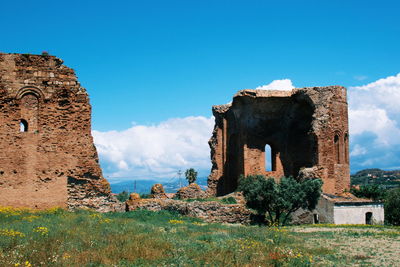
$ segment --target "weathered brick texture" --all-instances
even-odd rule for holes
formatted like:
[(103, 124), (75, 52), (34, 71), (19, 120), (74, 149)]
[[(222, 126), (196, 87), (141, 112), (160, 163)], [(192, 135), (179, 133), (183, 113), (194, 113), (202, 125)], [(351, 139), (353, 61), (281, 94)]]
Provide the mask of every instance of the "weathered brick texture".
[[(234, 96), (232, 104), (216, 106), (212, 107), (215, 118), (215, 125), (212, 137), (209, 142), (211, 149), (212, 169), (208, 181), (208, 195), (222, 195), (232, 192), (237, 188), (239, 175), (262, 174), (278, 179), (283, 176), (291, 176), (300, 178), (313, 177), (321, 178), (324, 182), (323, 191), (330, 194), (339, 194), (350, 187), (348, 139), (348, 108), (346, 96), (346, 88), (339, 86), (331, 86), (295, 89), (288, 91), (254, 90), (241, 90)], [(271, 160), (272, 170), (267, 171), (265, 167), (265, 145), (271, 146)]]
[(49, 56), (0, 53), (0, 205), (5, 206), (27, 207), (43, 209), (56, 206), (68, 208), (76, 208), (87, 207), (103, 211), (118, 209), (118, 204), (110, 194), (110, 185), (103, 177), (98, 161), (98, 157), (91, 134), (91, 108), (86, 90), (81, 87), (73, 70), (63, 65), (63, 61), (53, 56)]

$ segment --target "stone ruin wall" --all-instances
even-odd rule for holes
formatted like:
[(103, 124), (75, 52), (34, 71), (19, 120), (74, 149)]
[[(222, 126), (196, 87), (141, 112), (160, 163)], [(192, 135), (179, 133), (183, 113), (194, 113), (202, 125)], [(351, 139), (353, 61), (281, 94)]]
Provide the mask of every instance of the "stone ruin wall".
[(110, 186), (103, 176), (99, 165), (97, 152), (91, 134), (91, 108), (86, 90), (81, 87), (73, 70), (63, 65), (63, 61), (53, 56), (16, 54), (8, 54), (0, 53), (0, 205), (5, 206), (39, 208), (60, 207), (73, 209), (85, 207), (105, 211), (119, 209), (116, 199), (110, 196)]
[[(317, 177), (323, 180), (323, 192), (330, 194), (339, 194), (350, 187), (348, 128), (348, 110), (346, 92), (346, 88), (339, 86), (299, 88), (290, 91), (256, 90), (241, 90), (234, 96), (232, 104), (213, 106), (213, 112), (215, 119), (215, 127), (209, 143), (211, 150), (212, 169), (208, 181), (208, 195), (224, 195), (237, 189), (239, 175), (261, 174), (278, 179), (283, 176), (303, 177)], [(267, 143), (271, 148), (272, 170), (266, 172), (265, 163), (265, 147)]]

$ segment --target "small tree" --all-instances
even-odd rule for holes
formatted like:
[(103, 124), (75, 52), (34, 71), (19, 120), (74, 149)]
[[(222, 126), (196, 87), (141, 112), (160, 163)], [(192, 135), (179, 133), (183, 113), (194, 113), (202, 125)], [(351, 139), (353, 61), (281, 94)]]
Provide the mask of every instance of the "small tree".
[(398, 226), (400, 226), (400, 188), (396, 188), (389, 191), (388, 191), (386, 199), (385, 208), (385, 213), (386, 221), (390, 224)]
[(251, 175), (246, 177), (241, 176), (239, 183), (239, 190), (242, 191), (245, 198), (247, 207), (255, 210), (260, 215), (268, 214), (270, 224), (275, 225), (285, 224), (289, 218), (291, 214), (300, 208), (311, 210), (315, 208), (321, 193), (322, 181), (319, 179), (307, 179), (301, 182), (297, 181), (291, 177), (283, 177), (278, 185), (273, 178), (267, 178), (262, 175)]
[(129, 199), (129, 193), (127, 191), (123, 191), (116, 196), (116, 197), (120, 202), (124, 202)]
[(189, 184), (190, 184), (194, 183), (197, 179), (197, 172), (192, 168), (185, 170), (185, 176)]

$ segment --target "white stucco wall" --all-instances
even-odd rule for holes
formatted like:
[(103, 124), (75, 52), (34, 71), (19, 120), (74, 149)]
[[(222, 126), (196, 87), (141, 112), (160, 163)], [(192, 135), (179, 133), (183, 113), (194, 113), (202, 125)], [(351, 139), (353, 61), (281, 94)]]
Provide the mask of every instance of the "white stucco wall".
[(366, 212), (372, 212), (372, 220), (373, 224), (384, 224), (384, 209), (383, 204), (365, 204), (361, 205), (335, 205), (333, 210), (334, 214), (334, 224), (366, 224)]

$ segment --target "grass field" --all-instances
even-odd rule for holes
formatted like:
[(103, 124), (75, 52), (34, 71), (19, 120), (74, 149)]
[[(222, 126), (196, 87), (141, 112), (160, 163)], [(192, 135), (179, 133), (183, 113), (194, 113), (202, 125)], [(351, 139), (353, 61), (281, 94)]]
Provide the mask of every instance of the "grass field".
[(102, 214), (89, 211), (68, 212), (60, 209), (55, 209), (39, 212), (6, 208), (0, 208), (0, 266), (183, 266), (364, 266), (400, 266), (400, 228), (389, 227), (345, 226), (340, 227), (331, 225), (295, 226), (276, 228), (253, 226), (210, 224), (204, 223), (197, 219), (189, 218), (166, 212), (139, 211), (135, 212)]

